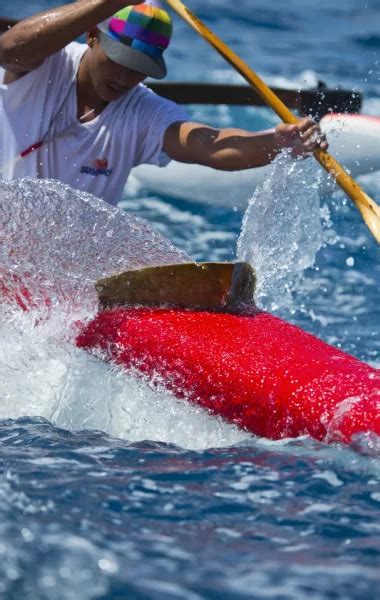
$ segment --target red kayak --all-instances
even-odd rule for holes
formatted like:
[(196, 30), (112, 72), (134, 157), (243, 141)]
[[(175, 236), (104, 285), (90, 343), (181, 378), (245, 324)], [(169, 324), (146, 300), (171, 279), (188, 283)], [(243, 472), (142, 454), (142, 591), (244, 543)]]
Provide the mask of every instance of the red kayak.
[[(104, 358), (134, 371), (171, 391), (178, 397), (192, 402), (257, 435), (272, 439), (308, 435), (320, 440), (350, 442), (355, 434), (371, 432), (380, 436), (380, 371), (268, 313), (253, 308), (246, 314), (177, 308), (116, 308), (101, 311), (82, 331), (76, 340), (77, 346)], [(151, 296), (147, 269), (110, 278), (111, 285), (105, 295), (119, 294), (125, 275), (130, 276), (122, 294), (133, 293), (131, 274), (142, 275), (135, 286), (141, 296), (146, 289)], [(175, 279), (170, 267), (163, 267), (164, 279), (160, 280), (154, 268), (153, 288), (158, 283), (161, 292), (166, 282), (165, 296), (170, 296), (172, 289), (181, 291), (180, 279)], [(34, 306), (27, 289), (22, 286), (17, 294), (4, 284), (0, 288), (6, 299), (14, 298), (24, 311)], [(186, 264), (180, 266), (176, 277), (182, 277), (186, 295), (191, 293)], [(204, 280), (199, 293), (196, 302), (201, 302), (206, 285)], [(48, 297), (43, 290), (39, 297)], [(210, 290), (205, 293), (207, 303)], [(19, 280), (10, 278), (11, 284)], [(165, 279), (168, 269), (170, 277)]]
[(264, 312), (257, 311), (249, 315), (241, 315), (181, 309), (145, 308), (115, 308), (99, 313), (77, 338), (77, 346), (98, 354), (102, 349), (104, 358), (139, 372), (153, 381), (157, 381), (177, 396), (195, 403), (257, 435), (273, 439), (308, 435), (320, 440), (350, 442), (354, 434), (370, 432), (380, 435), (380, 371), (337, 349), (298, 328)]

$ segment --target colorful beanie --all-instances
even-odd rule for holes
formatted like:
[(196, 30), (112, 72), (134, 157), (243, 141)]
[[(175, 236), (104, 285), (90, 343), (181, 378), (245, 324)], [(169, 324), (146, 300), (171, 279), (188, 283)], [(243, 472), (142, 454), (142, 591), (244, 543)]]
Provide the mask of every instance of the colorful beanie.
[(170, 16), (159, 3), (152, 0), (139, 5), (128, 6), (122, 9), (110, 18), (98, 25), (100, 32), (100, 43), (106, 55), (116, 63), (154, 78), (161, 79), (166, 76), (167, 71), (163, 55), (164, 50), (168, 47), (172, 32), (172, 24)]

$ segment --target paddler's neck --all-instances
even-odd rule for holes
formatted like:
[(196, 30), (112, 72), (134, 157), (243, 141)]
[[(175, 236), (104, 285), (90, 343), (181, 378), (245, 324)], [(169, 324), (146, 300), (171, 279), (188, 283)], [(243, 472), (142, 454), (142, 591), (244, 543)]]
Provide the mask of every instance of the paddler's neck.
[(77, 77), (77, 118), (82, 122), (88, 122), (92, 120), (104, 110), (108, 103), (101, 99), (97, 94), (91, 79), (88, 66), (88, 49), (84, 54), (79, 67)]

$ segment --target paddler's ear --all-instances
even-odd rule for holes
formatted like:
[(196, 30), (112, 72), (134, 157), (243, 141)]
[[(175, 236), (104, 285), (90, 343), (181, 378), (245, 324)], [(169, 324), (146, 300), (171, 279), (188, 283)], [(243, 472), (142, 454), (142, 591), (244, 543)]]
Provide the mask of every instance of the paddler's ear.
[(87, 45), (91, 48), (93, 48), (95, 44), (98, 40), (98, 35), (99, 33), (97, 28), (94, 29), (86, 33), (86, 41)]

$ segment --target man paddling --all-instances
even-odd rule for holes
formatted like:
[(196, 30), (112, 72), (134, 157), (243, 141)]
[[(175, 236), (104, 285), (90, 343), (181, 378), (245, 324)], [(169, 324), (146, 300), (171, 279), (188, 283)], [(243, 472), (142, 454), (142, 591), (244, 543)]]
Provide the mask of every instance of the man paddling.
[[(197, 163), (221, 170), (239, 170), (266, 165), (285, 147), (290, 147), (295, 155), (306, 156), (316, 148), (327, 149), (328, 145), (318, 125), (309, 117), (294, 125), (280, 124), (273, 130), (254, 133), (234, 128), (219, 129), (191, 121), (183, 110), (174, 103), (158, 96), (142, 84), (147, 76), (160, 79), (167, 75), (163, 53), (169, 44), (172, 28), (170, 16), (158, 3), (133, 0), (79, 0), (31, 17), (20, 22), (0, 38), (0, 129), (0, 173), (5, 180), (26, 176), (57, 179), (77, 189), (88, 191), (112, 204), (119, 202), (130, 171), (134, 166), (144, 163), (164, 166), (172, 159), (186, 163)], [(75, 41), (84, 32), (87, 36), (87, 45)]]

